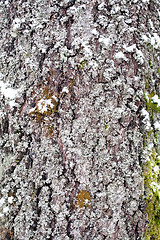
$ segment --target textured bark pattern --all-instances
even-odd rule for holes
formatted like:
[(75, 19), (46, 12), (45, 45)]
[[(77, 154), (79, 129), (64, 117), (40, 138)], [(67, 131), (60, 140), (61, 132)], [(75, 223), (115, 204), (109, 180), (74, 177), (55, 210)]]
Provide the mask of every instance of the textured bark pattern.
[[(152, 31), (149, 22), (150, 18), (154, 26), (155, 32), (159, 32), (159, 19), (158, 10), (160, 6), (159, 1), (105, 0), (76, 1), (72, 0), (40, 0), (2, 1), (1, 20), (1, 58), (0, 62), (1, 70), (1, 82), (7, 84), (5, 89), (11, 88), (17, 90), (18, 94), (15, 100), (5, 97), (5, 93), (1, 95), (1, 123), (0, 127), (1, 137), (1, 203), (3, 198), (6, 202), (0, 205), (1, 215), (1, 226), (5, 232), (16, 240), (73, 239), (119, 240), (140, 239), (144, 233), (147, 222), (143, 198), (144, 189), (140, 158), (143, 147), (143, 140), (140, 131), (140, 111), (144, 104), (143, 97), (148, 64), (148, 50), (141, 36)], [(48, 98), (46, 94), (54, 95), (58, 99), (54, 110), (38, 113), (30, 114), (31, 109), (37, 109), (41, 98)], [(12, 199), (13, 203), (7, 203), (7, 198)], [(132, 45), (132, 49), (127, 48)]]

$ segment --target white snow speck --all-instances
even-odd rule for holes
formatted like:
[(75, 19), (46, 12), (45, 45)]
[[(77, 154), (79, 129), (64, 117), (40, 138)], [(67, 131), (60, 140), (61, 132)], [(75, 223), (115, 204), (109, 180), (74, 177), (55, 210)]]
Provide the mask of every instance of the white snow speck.
[(69, 93), (69, 89), (66, 87), (65, 87), (62, 89), (62, 93)]
[(4, 204), (5, 200), (6, 199), (2, 198), (0, 200), (0, 207)]
[(153, 45), (154, 46), (156, 42), (154, 38), (155, 37), (151, 37), (151, 41), (150, 39), (151, 45)]
[(143, 41), (148, 42), (149, 40), (149, 39), (146, 35), (142, 35), (142, 40), (145, 40)]
[(85, 204), (89, 204), (87, 203), (91, 202), (87, 199), (85, 199), (84, 202)]
[(157, 12), (158, 10), (159, 20), (160, 18), (160, 11), (158, 9)]
[(146, 117), (148, 120), (149, 118), (149, 113), (143, 108), (141, 111), (142, 115)]
[(54, 95), (51, 97), (57, 102), (58, 102), (58, 98)]
[(95, 194), (99, 197), (105, 197), (106, 196), (106, 192), (102, 192)]
[(110, 44), (110, 38), (106, 38), (102, 36), (99, 38), (99, 42), (101, 43), (106, 47), (108, 47)]
[(159, 166), (157, 165), (153, 168), (154, 172), (158, 173), (159, 171)]
[(145, 97), (145, 98), (147, 101), (148, 103), (149, 101), (148, 91), (147, 93), (146, 91), (144, 95)]
[(120, 6), (115, 6), (113, 9), (112, 7), (111, 14), (115, 14), (120, 10)]
[(144, 62), (144, 57), (142, 51), (136, 48), (136, 50), (135, 59), (141, 64), (145, 63)]
[(2, 213), (0, 213), (0, 218), (4, 217), (4, 214)]
[(32, 108), (29, 110), (29, 113), (34, 112), (36, 109), (36, 107)]
[(160, 131), (160, 122), (156, 121), (154, 124), (155, 129), (159, 131)]
[(13, 20), (12, 26), (12, 30), (15, 31), (20, 28), (21, 20), (22, 19), (16, 18)]
[(4, 78), (4, 76), (0, 71), (0, 79)]
[(152, 23), (151, 19), (148, 20), (152, 29), (154, 29), (153, 22)]
[(16, 90), (11, 88), (7, 88), (7, 84), (3, 83), (5, 82), (0, 81), (0, 85), (2, 94), (6, 97), (4, 98), (15, 99), (17, 97), (19, 90), (20, 89)]
[(13, 196), (9, 197), (8, 198), (8, 203), (12, 204), (13, 202), (13, 198), (14, 200)]
[(157, 107), (160, 107), (160, 97), (159, 99), (158, 95), (154, 95), (152, 98), (152, 102), (155, 103), (157, 103)]
[(133, 44), (133, 45), (126, 47), (126, 45), (123, 46), (126, 51), (129, 52), (133, 52), (136, 48), (136, 44)]
[(88, 58), (92, 57), (93, 53), (87, 41), (84, 41), (83, 43), (82, 41), (82, 45), (84, 49), (84, 53), (86, 58)]
[(137, 76), (135, 76), (135, 81), (139, 81), (140, 78)]
[(21, 19), (17, 18), (16, 17), (13, 21), (12, 26), (11, 35), (12, 37), (16, 37), (17, 35), (17, 33), (20, 27), (21, 23)]
[(11, 108), (17, 105), (15, 102), (15, 100), (11, 100), (10, 102), (9, 100), (9, 104)]
[(146, 35), (142, 35), (142, 40), (144, 40), (146, 42), (151, 44), (155, 49), (159, 49), (160, 47), (160, 38), (158, 34), (157, 33), (153, 33), (151, 37), (150, 33), (148, 38)]
[(95, 29), (97, 28), (94, 28), (91, 33), (96, 36), (99, 34), (97, 30)]
[(8, 0), (6, 0), (5, 3), (5, 5), (8, 5), (9, 4)]
[(127, 60), (127, 59), (121, 50), (120, 52), (116, 53), (115, 56), (116, 59), (122, 59)]
[(132, 19), (127, 19), (126, 18), (125, 23), (131, 24), (129, 23), (132, 23)]
[(1, 219), (4, 215), (5, 214), (0, 213), (0, 217)]
[(98, 10), (103, 10), (105, 5), (104, 6), (104, 2), (102, 2), (102, 3), (98, 5)]
[(3, 213), (7, 213), (9, 211), (9, 207), (4, 207), (3, 209)]
[(1, 93), (5, 96), (5, 98), (9, 100), (10, 99), (9, 103), (10, 107), (16, 106), (15, 100), (17, 96), (18, 98), (19, 92), (20, 94), (21, 89), (14, 89), (7, 86), (7, 84), (2, 81), (0, 81), (0, 89)]
[(143, 108), (141, 111), (142, 116), (144, 116), (143, 122), (146, 128), (146, 130), (149, 130), (151, 126), (150, 121), (149, 113)]
[(51, 99), (41, 99), (38, 103), (37, 105), (40, 112), (43, 113), (47, 111), (48, 109), (48, 107), (53, 108), (54, 106), (51, 101)]
[[(160, 38), (157, 33), (153, 33), (153, 37), (155, 41), (154, 47), (157, 49), (160, 47)], [(152, 38), (151, 37), (151, 39), (152, 39)]]
[(31, 62), (31, 59), (28, 57), (25, 58), (25, 63), (27, 64)]
[(157, 184), (154, 182), (153, 181), (150, 185), (152, 188), (155, 193), (157, 189)]
[(42, 53), (46, 53), (46, 49), (44, 48), (41, 49)]
[(26, 21), (25, 18), (22, 18), (21, 21), (23, 23)]

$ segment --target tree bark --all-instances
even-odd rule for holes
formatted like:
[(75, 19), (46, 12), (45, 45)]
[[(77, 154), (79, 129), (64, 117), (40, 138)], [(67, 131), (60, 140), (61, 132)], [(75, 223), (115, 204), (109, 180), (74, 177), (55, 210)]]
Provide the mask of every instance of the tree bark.
[(120, 0), (62, 0), (40, 0), (36, 1), (30, 0), (2, 1), (1, 20), (1, 55), (0, 64), (1, 68), (0, 79), (1, 95), (0, 130), (1, 158), (0, 177), (1, 181), (0, 202), (0, 213), (1, 239), (29, 240), (60, 239), (76, 239), (117, 240), (142, 239), (146, 230), (148, 219), (144, 197), (144, 181), (142, 165), (145, 161), (143, 157), (143, 134), (146, 130), (144, 126), (144, 118), (140, 112), (145, 106), (144, 94), (146, 81), (149, 85), (149, 91), (154, 90), (160, 97), (158, 68), (160, 44), (159, 40), (160, 2), (156, 0)]

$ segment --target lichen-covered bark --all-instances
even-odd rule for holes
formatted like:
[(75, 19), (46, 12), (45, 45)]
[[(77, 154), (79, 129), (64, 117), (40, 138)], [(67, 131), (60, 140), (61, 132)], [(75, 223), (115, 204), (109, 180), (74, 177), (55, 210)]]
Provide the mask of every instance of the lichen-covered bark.
[[(149, 1), (125, 0), (62, 0), (40, 0), (14, 1), (2, 1), (1, 18), (1, 33), (0, 86), (1, 90), (0, 133), (1, 154), (0, 165), (1, 190), (0, 195), (0, 213), (1, 239), (29, 240), (60, 239), (92, 239), (123, 240), (142, 239), (148, 222), (145, 206), (144, 195), (144, 182), (142, 172), (141, 158), (143, 150), (143, 132), (142, 124), (144, 120), (141, 111), (145, 104), (144, 98), (145, 86), (149, 70), (154, 61), (154, 69), (158, 69), (160, 39), (158, 35), (160, 16), (160, 4), (158, 0)], [(158, 70), (150, 75), (149, 85), (151, 89), (158, 88), (159, 75)]]

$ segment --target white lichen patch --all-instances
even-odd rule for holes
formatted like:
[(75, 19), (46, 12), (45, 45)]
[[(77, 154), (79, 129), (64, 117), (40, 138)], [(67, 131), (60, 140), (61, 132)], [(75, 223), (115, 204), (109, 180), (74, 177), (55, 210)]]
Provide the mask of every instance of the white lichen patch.
[[(10, 213), (10, 209), (9, 205), (10, 205), (10, 207), (13, 202), (13, 198), (14, 200), (13, 196), (9, 197), (8, 198), (8, 202), (6, 197), (5, 194), (6, 194), (4, 191), (4, 194), (2, 198), (0, 200), (0, 218), (2, 218), (7, 215), (8, 215), (9, 211)], [(2, 190), (1, 192), (3, 192)]]
[(105, 28), (108, 24), (108, 22), (105, 15), (99, 15), (98, 20), (97, 18), (97, 23)]
[(91, 58), (93, 54), (93, 53), (87, 41), (83, 41), (82, 43), (84, 55), (86, 59)]
[(121, 9), (119, 5), (117, 5), (113, 7), (111, 11), (112, 16), (113, 15), (117, 13), (119, 13), (117, 12), (121, 10), (119, 9)]
[(66, 46), (64, 47), (62, 47), (60, 53), (60, 57), (61, 61), (66, 62), (68, 58), (68, 56), (71, 52), (72, 55), (71, 51), (68, 50)]

